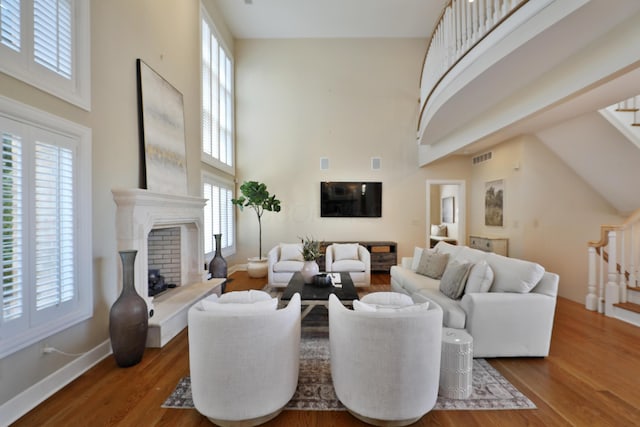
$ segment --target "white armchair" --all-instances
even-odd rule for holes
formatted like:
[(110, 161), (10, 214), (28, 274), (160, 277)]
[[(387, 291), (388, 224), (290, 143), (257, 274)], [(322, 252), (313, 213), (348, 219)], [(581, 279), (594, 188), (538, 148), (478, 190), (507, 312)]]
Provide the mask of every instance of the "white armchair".
[(325, 268), (327, 272), (349, 272), (355, 286), (369, 286), (371, 279), (371, 264), (369, 251), (363, 246), (356, 243), (341, 244), (335, 243), (327, 246), (325, 258)]
[(297, 387), (299, 367), (300, 327), (301, 318), (300, 296), (296, 293), (287, 306), (278, 310), (268, 301), (260, 301), (250, 304), (216, 304), (225, 307), (215, 308), (207, 307), (201, 302), (194, 304), (188, 313), (190, 374), (193, 400), (195, 408), (214, 423), (222, 426), (235, 425), (252, 426), (261, 424), (277, 416), (292, 397)]
[(268, 283), (271, 287), (282, 288), (287, 286), (294, 273), (300, 271), (304, 264), (304, 260), (302, 256), (302, 243), (280, 243), (271, 249), (268, 254)]
[(332, 380), (337, 397), (355, 417), (370, 424), (402, 426), (414, 423), (433, 408), (436, 402), (439, 384), (442, 328), (442, 311), (436, 304), (431, 304), (428, 310), (423, 309), (403, 311), (355, 311), (345, 308), (335, 295), (329, 297), (329, 333)]

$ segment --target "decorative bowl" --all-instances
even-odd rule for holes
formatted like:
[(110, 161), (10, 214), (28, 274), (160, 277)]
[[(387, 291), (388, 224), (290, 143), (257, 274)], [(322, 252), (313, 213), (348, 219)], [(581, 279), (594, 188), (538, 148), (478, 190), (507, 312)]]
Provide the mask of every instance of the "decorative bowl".
[(312, 282), (314, 286), (322, 287), (326, 287), (331, 286), (332, 282), (331, 281), (331, 277), (328, 275), (324, 273), (320, 274), (318, 274), (313, 277), (313, 282)]

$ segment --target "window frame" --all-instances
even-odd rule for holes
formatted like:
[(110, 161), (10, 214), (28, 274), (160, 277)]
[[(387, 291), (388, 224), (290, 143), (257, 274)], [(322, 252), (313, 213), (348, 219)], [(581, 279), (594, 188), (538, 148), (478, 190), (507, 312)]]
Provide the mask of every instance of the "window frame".
[[(93, 292), (91, 202), (91, 129), (67, 120), (7, 98), (0, 95), (0, 118), (18, 129), (21, 138), (30, 140), (24, 144), (35, 144), (36, 135), (49, 135), (55, 138), (54, 145), (70, 143), (74, 149), (74, 213), (77, 218), (74, 224), (74, 242), (75, 294), (73, 304), (57, 313), (45, 315), (42, 319), (42, 312), (35, 316), (35, 302), (31, 291), (27, 291), (23, 297), (25, 310), (17, 323), (5, 323), (0, 316), (0, 358), (15, 352), (92, 317), (93, 313)], [(24, 196), (24, 238), (32, 239), (34, 226), (31, 196)], [(30, 249), (23, 254), (28, 260), (23, 271), (24, 277), (23, 282), (28, 282), (33, 266), (32, 253)], [(34, 184), (28, 173), (31, 166), (24, 168), (23, 185), (23, 193), (31, 194)], [(30, 157), (22, 162), (34, 162)]]
[(71, 75), (71, 79), (67, 79), (55, 72), (36, 62), (34, 50), (34, 6), (32, 0), (20, 0), (20, 52), (16, 51), (0, 43), (0, 71), (21, 81), (83, 109), (91, 112), (90, 49), (91, 38), (90, 27), (90, 2), (85, 0), (70, 0), (72, 6)]
[[(211, 155), (205, 152), (203, 147), (205, 135), (203, 123), (201, 121), (201, 161), (213, 167), (231, 175), (235, 175), (235, 153), (236, 149), (235, 130), (235, 63), (234, 58), (224, 39), (218, 30), (213, 20), (201, 2), (201, 14), (199, 23), (200, 47), (200, 68), (201, 72), (200, 79), (200, 108), (201, 118), (204, 117), (204, 85), (203, 81), (205, 77), (203, 71), (204, 67), (203, 48), (202, 44), (203, 34), (203, 22), (205, 21), (212, 34), (216, 39), (219, 47), (223, 50), (230, 62), (230, 71), (229, 75), (230, 87), (229, 100), (231, 104), (225, 108), (230, 116), (230, 128), (231, 148), (229, 153), (231, 161), (230, 165)], [(218, 112), (217, 122), (219, 122), (220, 115)]]
[[(233, 196), (235, 193), (235, 185), (233, 179), (226, 179), (207, 172), (203, 171), (201, 175), (201, 193), (203, 198), (207, 199), (207, 206), (210, 200), (204, 193), (204, 185), (207, 184), (223, 188), (229, 190)], [(222, 254), (225, 258), (236, 253), (236, 243), (237, 227), (235, 215), (235, 210), (232, 205), (230, 214), (228, 217), (232, 222), (231, 226), (233, 230), (233, 235), (229, 246), (222, 248)], [(212, 249), (210, 252), (205, 252), (205, 258), (209, 260), (214, 256), (215, 250), (215, 243), (212, 236), (208, 237), (206, 236), (207, 222), (211, 220), (206, 216), (207, 207), (205, 206), (204, 211), (205, 213), (204, 218), (205, 226), (202, 232), (204, 240), (211, 239)], [(206, 241), (204, 245), (206, 248)]]

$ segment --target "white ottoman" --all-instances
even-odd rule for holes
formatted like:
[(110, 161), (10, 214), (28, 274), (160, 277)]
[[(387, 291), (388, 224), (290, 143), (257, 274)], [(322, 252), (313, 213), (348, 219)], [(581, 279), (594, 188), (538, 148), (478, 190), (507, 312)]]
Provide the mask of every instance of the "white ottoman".
[(473, 339), (465, 330), (448, 328), (443, 328), (442, 337), (442, 346), (439, 394), (444, 397), (456, 399), (464, 399), (469, 397), (472, 391), (473, 340)]

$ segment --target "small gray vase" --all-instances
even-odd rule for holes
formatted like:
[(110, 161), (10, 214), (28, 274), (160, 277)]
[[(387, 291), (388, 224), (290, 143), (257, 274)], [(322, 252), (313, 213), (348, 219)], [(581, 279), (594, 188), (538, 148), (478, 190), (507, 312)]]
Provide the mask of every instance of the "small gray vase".
[(222, 234), (214, 234), (215, 241), (216, 245), (215, 254), (211, 261), (209, 265), (209, 272), (212, 278), (227, 278), (227, 264), (226, 260), (222, 257), (221, 242), (221, 238)]

